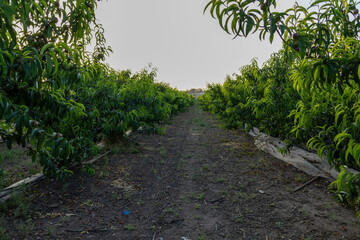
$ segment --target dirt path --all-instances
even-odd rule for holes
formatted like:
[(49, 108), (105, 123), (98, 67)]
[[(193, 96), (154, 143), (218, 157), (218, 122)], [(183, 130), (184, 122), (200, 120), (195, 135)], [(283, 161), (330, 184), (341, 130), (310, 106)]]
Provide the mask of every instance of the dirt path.
[(354, 210), (339, 206), (327, 190), (328, 182), (320, 180), (293, 194), (293, 189), (307, 181), (310, 177), (288, 165), (260, 151), (254, 146), (252, 138), (240, 131), (228, 131), (218, 128), (220, 122), (212, 116), (202, 112), (196, 104), (189, 112), (175, 116), (167, 126), (166, 134), (162, 136), (138, 136), (136, 140), (138, 144), (129, 147), (128, 153), (123, 153), (121, 147), (114, 147), (114, 153), (96, 163), (97, 174), (92, 178), (80, 173), (64, 186), (53, 180), (48, 179), (35, 187), (30, 197), (23, 197), (24, 202), (21, 216), (16, 217), (16, 209), (2, 214), (4, 223), (12, 239), (138, 239), (162, 240), (175, 239), (182, 240), (217, 239), (360, 239), (360, 229)]

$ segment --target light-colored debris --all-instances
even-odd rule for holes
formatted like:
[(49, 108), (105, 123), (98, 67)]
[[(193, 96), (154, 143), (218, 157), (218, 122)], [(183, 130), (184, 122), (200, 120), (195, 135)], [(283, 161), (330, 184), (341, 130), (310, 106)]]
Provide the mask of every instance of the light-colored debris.
[(117, 188), (119, 188), (125, 191), (126, 192), (130, 192), (134, 191), (134, 190), (133, 186), (132, 186), (125, 181), (120, 178), (116, 180), (111, 183), (111, 185)]
[[(272, 155), (273, 156), (290, 164), (310, 175), (315, 177), (317, 176), (332, 180), (337, 178), (339, 174), (334, 168), (331, 168), (327, 160), (321, 158), (316, 154), (297, 147), (292, 147), (289, 152), (290, 153), (284, 154), (280, 153), (278, 149), (282, 149), (286, 147), (286, 145), (284, 142), (277, 138), (272, 137), (260, 132), (258, 128), (252, 128), (254, 129), (248, 133), (255, 138), (255, 145), (260, 149)], [(359, 173), (358, 171), (349, 168), (349, 171), (352, 172)]]

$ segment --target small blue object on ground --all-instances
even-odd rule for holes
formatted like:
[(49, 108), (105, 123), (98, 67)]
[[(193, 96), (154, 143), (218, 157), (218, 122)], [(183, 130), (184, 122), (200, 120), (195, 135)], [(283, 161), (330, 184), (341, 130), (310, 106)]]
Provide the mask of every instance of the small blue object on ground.
[(128, 211), (124, 210), (123, 213), (125, 215), (129, 215), (131, 213)]

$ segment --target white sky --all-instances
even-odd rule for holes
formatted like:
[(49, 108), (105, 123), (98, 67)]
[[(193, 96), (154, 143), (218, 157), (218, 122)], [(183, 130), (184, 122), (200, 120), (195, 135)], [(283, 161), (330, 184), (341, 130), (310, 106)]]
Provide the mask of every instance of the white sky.
[[(226, 76), (237, 72), (241, 66), (248, 64), (252, 58), (257, 58), (260, 64), (267, 60), (272, 53), (280, 49), (281, 45), (280, 39), (276, 38), (271, 46), (268, 40), (260, 41), (257, 33), (247, 38), (237, 38), (233, 40), (233, 36), (229, 35), (220, 28), (218, 21), (212, 18), (207, 10), (204, 16), (203, 9), (210, 0), (109, 0), (98, 2), (97, 17), (104, 28), (107, 44), (113, 48), (114, 52), (106, 61), (114, 68), (120, 70), (131, 69), (134, 73), (151, 64), (158, 69), (158, 81), (169, 83), (173, 87), (183, 90), (193, 88), (206, 88), (206, 83), (223, 82)], [(277, 2), (278, 6), (277, 11), (293, 6), (295, 0), (282, 0)], [(308, 3), (310, 0), (300, 0), (299, 3)]]

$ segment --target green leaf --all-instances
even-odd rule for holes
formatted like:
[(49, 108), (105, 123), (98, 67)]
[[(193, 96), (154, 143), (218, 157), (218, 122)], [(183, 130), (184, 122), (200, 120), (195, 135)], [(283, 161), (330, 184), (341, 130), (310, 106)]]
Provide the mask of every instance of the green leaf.
[(43, 55), (45, 51), (49, 48), (54, 47), (54, 43), (52, 42), (50, 43), (49, 43), (43, 46), (40, 52), (40, 55)]

